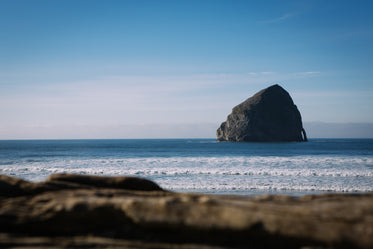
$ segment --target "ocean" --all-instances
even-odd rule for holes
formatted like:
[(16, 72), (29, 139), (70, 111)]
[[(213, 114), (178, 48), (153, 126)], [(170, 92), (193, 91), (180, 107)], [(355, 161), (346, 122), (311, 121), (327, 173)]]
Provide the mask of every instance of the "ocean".
[(197, 192), (213, 194), (257, 195), (262, 194), (285, 194), (298, 196), (331, 192), (338, 193), (357, 193), (373, 191), (373, 139), (311, 139), (307, 142), (295, 143), (237, 143), (217, 142), (213, 139), (121, 139), (116, 140), (0, 140), (0, 173), (32, 181), (44, 181), (49, 174), (64, 173), (110, 176), (135, 176), (150, 179), (159, 184), (164, 189), (181, 192)]

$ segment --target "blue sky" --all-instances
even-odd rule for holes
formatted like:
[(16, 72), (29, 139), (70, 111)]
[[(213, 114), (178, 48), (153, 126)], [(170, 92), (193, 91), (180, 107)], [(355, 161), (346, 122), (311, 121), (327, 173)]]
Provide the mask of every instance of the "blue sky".
[[(301, 112), (305, 124), (318, 122), (335, 123), (373, 123), (373, 30), (373, 1), (206, 1), (112, 1), (0, 0), (0, 139), (37, 138), (111, 138), (176, 137), (214, 137), (216, 128), (224, 121), (233, 107), (263, 88), (278, 83), (288, 90)], [(338, 135), (342, 137), (349, 137), (348, 130)], [(371, 128), (366, 128), (367, 133), (372, 134)]]

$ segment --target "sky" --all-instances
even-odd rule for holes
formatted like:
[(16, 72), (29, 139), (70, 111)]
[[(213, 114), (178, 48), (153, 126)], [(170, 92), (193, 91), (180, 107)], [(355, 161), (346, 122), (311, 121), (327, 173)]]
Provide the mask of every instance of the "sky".
[(373, 137), (373, 1), (284, 0), (280, 1), (198, 0), (158, 1), (124, 0), (119, 1), (73, 0), (0, 0), (0, 139), (134, 138), (214, 138), (216, 130), (235, 106), (262, 89), (278, 83), (289, 92), (302, 115), (304, 125), (310, 137)]

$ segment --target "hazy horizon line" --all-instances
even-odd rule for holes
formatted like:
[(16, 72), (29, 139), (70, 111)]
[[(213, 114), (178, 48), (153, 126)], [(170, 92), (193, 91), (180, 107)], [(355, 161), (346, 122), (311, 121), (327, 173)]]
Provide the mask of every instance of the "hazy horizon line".
[[(88, 125), (84, 124), (51, 126), (30, 126), (20, 132), (19, 127), (14, 127), (13, 131), (0, 126), (0, 140), (68, 140), (91, 139), (212, 139), (216, 138), (216, 131), (220, 123), (205, 122), (201, 123), (160, 124), (122, 124), (100, 125)], [(328, 138), (353, 139), (368, 139), (373, 138), (373, 123), (367, 122), (333, 122), (311, 121), (302, 123), (310, 139)]]

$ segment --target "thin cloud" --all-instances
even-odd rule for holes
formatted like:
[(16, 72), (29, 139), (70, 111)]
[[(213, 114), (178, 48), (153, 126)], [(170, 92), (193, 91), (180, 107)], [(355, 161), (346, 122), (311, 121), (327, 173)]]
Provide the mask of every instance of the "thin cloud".
[(251, 76), (268, 75), (276, 74), (274, 73), (276, 72), (268, 71), (264, 71), (262, 72), (249, 72), (248, 75)]
[(313, 97), (311, 98), (318, 97), (334, 97), (347, 98), (354, 99), (365, 98), (369, 98), (373, 95), (373, 91), (345, 91), (339, 90), (341, 91), (334, 90), (331, 90), (327, 91), (312, 91), (298, 92), (295, 94), (303, 98), (308, 97)]
[(281, 16), (276, 18), (260, 21), (259, 23), (265, 24), (276, 23), (284, 21), (288, 19), (290, 19), (298, 15), (298, 13), (286, 13)]
[(320, 74), (321, 72), (316, 71), (312, 71), (310, 72), (304, 72), (304, 74), (310, 74), (308, 75), (315, 74)]
[(300, 72), (294, 73), (294, 76), (297, 77), (303, 77), (301, 78), (308, 77), (313, 77), (321, 75), (321, 72), (317, 71), (309, 71), (305, 72)]

